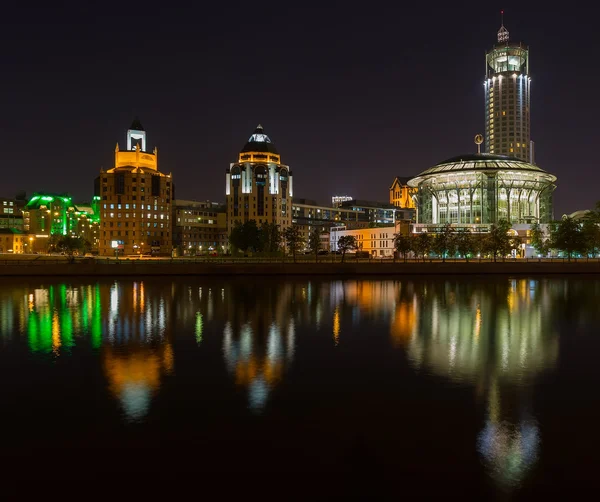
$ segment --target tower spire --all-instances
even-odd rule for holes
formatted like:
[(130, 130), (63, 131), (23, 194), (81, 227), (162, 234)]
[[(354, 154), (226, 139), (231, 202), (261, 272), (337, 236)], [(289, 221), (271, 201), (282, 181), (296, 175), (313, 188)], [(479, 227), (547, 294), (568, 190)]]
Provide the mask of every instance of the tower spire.
[(509, 40), (509, 33), (507, 29), (505, 28), (504, 23), (504, 10), (501, 10), (501, 27), (498, 32), (497, 37), (498, 35), (498, 42), (501, 43), (507, 43)]

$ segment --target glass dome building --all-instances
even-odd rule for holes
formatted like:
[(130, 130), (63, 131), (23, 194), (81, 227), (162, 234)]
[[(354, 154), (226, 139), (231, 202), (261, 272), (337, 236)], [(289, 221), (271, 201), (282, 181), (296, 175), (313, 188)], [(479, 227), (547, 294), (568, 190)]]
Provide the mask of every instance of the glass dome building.
[(423, 172), (408, 182), (409, 187), (418, 188), (416, 196), (417, 225), (442, 225), (448, 223), (455, 225), (489, 225), (506, 219), (510, 224), (549, 223), (553, 218), (552, 196), (557, 178), (535, 165), (516, 158), (500, 155), (478, 153), (464, 155), (446, 160)]

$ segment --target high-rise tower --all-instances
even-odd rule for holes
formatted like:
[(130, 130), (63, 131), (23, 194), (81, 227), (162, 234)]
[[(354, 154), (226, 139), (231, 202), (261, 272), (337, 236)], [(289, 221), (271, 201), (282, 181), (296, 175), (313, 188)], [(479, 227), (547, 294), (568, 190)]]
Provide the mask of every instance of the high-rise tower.
[(486, 135), (485, 142), (486, 151), (491, 154), (507, 155), (521, 159), (527, 162), (534, 163), (533, 154), (533, 146), (530, 140), (530, 97), (531, 79), (529, 75), (529, 50), (527, 46), (519, 42), (511, 42), (508, 31), (504, 26), (502, 18), (502, 24), (497, 36), (498, 42), (486, 55), (485, 106)]
[(115, 167), (101, 172), (95, 181), (94, 191), (98, 201), (100, 220), (99, 253), (104, 256), (146, 254), (172, 256), (171, 212), (174, 189), (172, 175), (163, 173), (158, 170), (158, 152), (156, 148), (152, 151), (146, 151), (146, 133), (141, 123), (136, 118), (127, 132), (127, 149), (122, 151), (117, 143), (115, 151)]
[(264, 223), (274, 223), (282, 230), (292, 224), (292, 197), (293, 193), (292, 174), (290, 167), (281, 163), (281, 158), (270, 138), (264, 132), (263, 127), (259, 124), (239, 154), (238, 163), (232, 163), (226, 171), (226, 188), (228, 223), (228, 234), (237, 222), (243, 223), (254, 219), (259, 227)]

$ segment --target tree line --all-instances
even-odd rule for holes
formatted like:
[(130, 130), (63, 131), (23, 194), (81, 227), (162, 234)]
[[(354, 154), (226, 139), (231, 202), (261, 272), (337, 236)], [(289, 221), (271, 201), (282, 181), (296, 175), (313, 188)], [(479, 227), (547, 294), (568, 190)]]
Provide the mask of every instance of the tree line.
[(394, 234), (394, 248), (398, 256), (402, 256), (405, 262), (409, 255), (413, 254), (415, 258), (424, 260), (428, 256), (435, 255), (444, 261), (448, 258), (463, 258), (467, 260), (479, 256), (489, 256), (496, 261), (500, 257), (505, 257), (520, 246), (520, 241), (518, 237), (509, 234), (510, 224), (506, 221), (502, 221), (497, 224), (492, 224), (488, 233), (482, 234), (477, 234), (465, 229), (454, 230), (450, 224), (445, 225), (436, 234), (422, 233), (409, 235), (401, 234)]

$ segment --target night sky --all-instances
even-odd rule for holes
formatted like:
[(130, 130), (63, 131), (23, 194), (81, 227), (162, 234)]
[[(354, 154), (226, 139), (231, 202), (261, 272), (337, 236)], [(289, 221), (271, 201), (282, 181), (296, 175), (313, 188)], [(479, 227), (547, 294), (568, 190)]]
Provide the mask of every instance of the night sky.
[(483, 80), (485, 67), (484, 54), (494, 43), (500, 23), (499, 9), (505, 8), (505, 24), (513, 39), (530, 44), (532, 87), (532, 137), (536, 145), (536, 162), (559, 178), (555, 198), (555, 216), (592, 206), (600, 198), (597, 153), (600, 107), (597, 23), (600, 9), (537, 10), (529, 2), (469, 3), (464, 7), (436, 9), (430, 2), (422, 2), (423, 7), (390, 7), (389, 2), (279, 3), (249, 2), (195, 2), (195, 6), (156, 8), (152, 3), (97, 6), (57, 4), (44, 8), (27, 8), (22, 1), (0, 9), (0, 163), (3, 173), (0, 196), (14, 196), (17, 190), (72, 193), (76, 201), (90, 200), (99, 168), (113, 168), (115, 143), (125, 147), (126, 130), (137, 115), (147, 131), (150, 148), (159, 147), (159, 169), (173, 174), (178, 198), (224, 201), (225, 170), (260, 122), (294, 173), (295, 196), (328, 202), (332, 194), (349, 194), (357, 198), (388, 201), (388, 189), (395, 175), (412, 176), (447, 158), (475, 150), (473, 135), (484, 132)]

